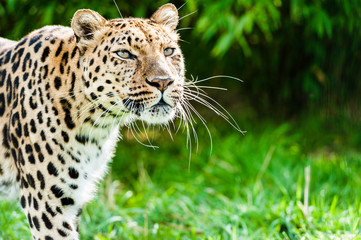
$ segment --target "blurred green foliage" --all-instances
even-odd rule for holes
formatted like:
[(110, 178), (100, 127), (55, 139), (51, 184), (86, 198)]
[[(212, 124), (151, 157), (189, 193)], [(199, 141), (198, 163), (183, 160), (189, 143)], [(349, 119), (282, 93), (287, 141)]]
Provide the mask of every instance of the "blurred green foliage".
[[(212, 84), (223, 85), (233, 90), (228, 93), (229, 102), (239, 102), (242, 95), (242, 102), (248, 102), (258, 113), (285, 116), (292, 116), (310, 108), (321, 108), (331, 114), (340, 114), (335, 108), (352, 112), (359, 101), (359, 93), (361, 89), (361, 72), (359, 68), (361, 61), (361, 7), (361, 0), (318, 0), (314, 1), (298, 0), (224, 0), (220, 1), (206, 0), (190, 0), (186, 1), (172, 1), (178, 7), (182, 7), (179, 12), (182, 18), (179, 28), (183, 40), (182, 47), (186, 57), (188, 73), (205, 77), (221, 74), (233, 75), (244, 80), (244, 85), (225, 79), (214, 80)], [(90, 8), (97, 11), (107, 18), (117, 18), (119, 15), (113, 1), (90, 0), (86, 1), (0, 0), (0, 35), (12, 39), (18, 39), (35, 29), (51, 24), (69, 25), (74, 12), (81, 8)], [(137, 1), (117, 1), (123, 16), (148, 17), (160, 6), (168, 1), (135, 0)]]
[(240, 1), (229, 0), (220, 1), (201, 0), (196, 1), (199, 7), (199, 16), (195, 20), (195, 35), (208, 45), (215, 60), (214, 64), (207, 62), (200, 69), (217, 69), (219, 73), (233, 74), (246, 80), (239, 93), (248, 97), (253, 105), (262, 113), (279, 113), (285, 115), (292, 115), (310, 107), (322, 108), (329, 112), (330, 109), (348, 106), (352, 103), (359, 103), (360, 77), (359, 66), (361, 62), (359, 51), (361, 44), (361, 1), (330, 0), (326, 1), (309, 1), (299, 0), (283, 1), (279, 0), (269, 1), (244, 0)]

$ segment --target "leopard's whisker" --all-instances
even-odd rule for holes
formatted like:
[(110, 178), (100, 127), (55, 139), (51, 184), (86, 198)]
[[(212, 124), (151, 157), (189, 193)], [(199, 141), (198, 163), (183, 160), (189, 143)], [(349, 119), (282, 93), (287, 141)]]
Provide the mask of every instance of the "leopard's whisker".
[(182, 118), (184, 121), (184, 125), (186, 130), (187, 136), (186, 145), (188, 149), (189, 147), (189, 156), (188, 171), (190, 171), (191, 162), (192, 154), (192, 145), (191, 130), (193, 133), (194, 138), (195, 136), (195, 140), (197, 143), (197, 150), (198, 148), (198, 141), (197, 134), (193, 125), (193, 122), (195, 122), (189, 110), (188, 109), (187, 105), (183, 104), (185, 100), (183, 98), (182, 103), (180, 108), (182, 116)]
[[(120, 108), (119, 109), (117, 112), (116, 117), (113, 119), (112, 124), (112, 128), (111, 126), (112, 130), (114, 127), (114, 125), (116, 121), (118, 118), (119, 113), (123, 110)], [(119, 126), (121, 123), (120, 118), (119, 121), (117, 124)], [(122, 116), (123, 117), (125, 114), (122, 115)]]
[(183, 107), (179, 106), (177, 111), (176, 116), (180, 119), (177, 127), (176, 128), (175, 123), (173, 123), (175, 131), (175, 134), (177, 134), (181, 127), (184, 123), (184, 121), (182, 112), (182, 108)]
[(106, 109), (106, 113), (104, 117), (103, 115), (103, 119), (101, 125), (103, 127), (104, 127), (104, 123), (108, 116), (111, 110), (112, 107), (113, 109), (114, 105), (112, 105), (112, 106)]
[[(149, 138), (147, 131), (145, 127), (144, 121), (142, 120), (141, 120), (145, 135), (149, 144), (149, 145), (154, 146), (153, 148), (153, 149), (158, 148), (160, 147), (156, 146), (155, 146), (152, 144)], [(143, 102), (145, 101), (145, 97), (143, 95), (141, 98)], [(142, 106), (142, 112), (144, 109), (144, 105), (140, 105)]]
[(183, 27), (185, 28), (180, 28), (176, 30), (176, 32), (186, 30), (190, 30), (194, 28), (188, 27)]
[(178, 108), (180, 110), (178, 110), (180, 114), (180, 118), (181, 120), (178, 126), (178, 130), (177, 128), (176, 132), (177, 133), (182, 125), (182, 123), (187, 124), (188, 120), (187, 115), (186, 117), (185, 111), (183, 107), (181, 102), (179, 102), (178, 105), (179, 105)]
[[(238, 131), (243, 134), (244, 134), (244, 131), (242, 131), (235, 120), (229, 112), (220, 104), (215, 100), (209, 96), (205, 94), (201, 93), (197, 93), (200, 95), (198, 96), (196, 96), (192, 94), (192, 91), (194, 90), (190, 90), (190, 93), (185, 91), (185, 93), (184, 91), (185, 96), (195, 97), (195, 99), (192, 99), (207, 107), (211, 109), (216, 113), (222, 117), (224, 119), (233, 127)], [(213, 102), (225, 112), (225, 114), (216, 108), (216, 107), (206, 100), (203, 98), (206, 98)]]
[(93, 129), (97, 123), (97, 122), (106, 111), (103, 111), (97, 118), (94, 122), (89, 132), (89, 136), (93, 135), (92, 134)]
[(117, 2), (116, 4), (116, 0), (113, 0), (114, 3), (121, 18), (123, 18), (122, 14), (119, 8)]
[(166, 122), (165, 127), (169, 134), (172, 140), (173, 141), (174, 141), (173, 136), (171, 133), (170, 126), (169, 124), (171, 123), (167, 123)]
[(228, 90), (227, 88), (212, 86), (204, 86), (194, 85), (196, 86), (190, 85), (186, 85), (186, 87), (191, 87), (199, 89), (205, 88), (203, 89), (211, 89), (224, 91), (228, 91)]
[[(110, 112), (110, 110), (116, 106), (118, 106), (118, 102), (119, 103), (125, 98), (122, 98), (116, 102), (114, 103), (116, 104), (114, 104), (107, 109), (107, 113), (105, 117), (103, 118), (102, 127), (103, 125), (105, 120)], [(117, 119), (115, 117), (115, 119), (113, 121)], [(113, 124), (112, 125), (113, 127)]]
[[(184, 93), (188, 93), (189, 94), (186, 96), (190, 97), (188, 95), (191, 94), (191, 97), (196, 98), (196, 96), (199, 96), (199, 92), (201, 91), (205, 92), (204, 91), (196, 87), (196, 90), (193, 90), (186, 86), (184, 88)], [(189, 98), (188, 100), (190, 100)]]
[[(169, 122), (171, 122), (173, 130), (176, 130), (175, 121), (175, 119), (173, 119)], [(177, 109), (175, 115), (176, 117), (174, 118), (179, 118), (181, 117), (176, 114), (178, 114), (177, 111)], [(181, 122), (181, 119), (180, 120)]]
[[(154, 146), (151, 142), (146, 132), (144, 132), (144, 133), (149, 144), (146, 144), (147, 146), (152, 148), (154, 149), (158, 148), (158, 146)], [(139, 132), (138, 136), (142, 136), (139, 134), (142, 133), (142, 132), (138, 125), (136, 121), (135, 120), (134, 124), (136, 128), (135, 131), (138, 130)], [(144, 123), (143, 126), (144, 128)], [(144, 129), (145, 131), (145, 128)]]
[(144, 121), (142, 120), (141, 120), (145, 135), (147, 139), (149, 144), (152, 146), (154, 147), (152, 148), (159, 148), (159, 147), (152, 144), (148, 135), (147, 130), (145, 127)]
[(210, 141), (210, 156), (212, 153), (213, 145), (213, 141), (211, 133), (207, 125), (206, 121), (202, 115), (188, 102), (186, 101), (183, 102), (198, 116), (198, 117), (206, 129), (206, 130), (208, 133)]
[(143, 146), (155, 149), (156, 148), (158, 147), (155, 146), (146, 144), (142, 142), (138, 139), (136, 135), (133, 131), (133, 127), (135, 132), (136, 130), (134, 127), (135, 122), (131, 122), (130, 124), (131, 124), (130, 128), (129, 128), (135, 140)]
[(233, 76), (223, 75), (217, 75), (203, 79), (200, 79), (200, 80), (196, 78), (195, 80), (193, 76), (192, 77), (191, 75), (192, 79), (186, 79), (188, 80), (195, 83), (195, 84), (199, 84), (198, 83), (207, 81), (218, 78), (223, 78), (235, 80), (241, 82), (242, 82), (244, 81), (239, 78)]
[[(228, 119), (232, 117), (228, 112), (228, 111), (221, 106), (218, 102), (206, 94), (201, 93), (198, 91), (190, 90), (186, 90), (188, 91), (184, 91), (185, 98), (189, 99), (187, 100), (191, 100), (198, 101), (199, 103), (203, 102), (204, 103), (214, 111), (225, 117)], [(210, 100), (216, 104), (224, 111), (225, 111), (228, 116), (227, 116), (205, 99), (203, 98), (206, 98)]]
[[(89, 133), (89, 135), (90, 137), (93, 130), (94, 127), (99, 119), (106, 113), (110, 111), (108, 107), (107, 109), (102, 112), (97, 118), (94, 122), (91, 129)], [(105, 96), (101, 96), (104, 97), (108, 97), (107, 95), (103, 95)], [(113, 104), (110, 108), (113, 106), (114, 106)], [(103, 120), (104, 122), (105, 117)]]
[(177, 10), (179, 11), (189, 2), (187, 1), (181, 5)]
[(187, 139), (186, 146), (189, 147), (189, 156), (188, 167), (188, 171), (190, 171), (191, 162), (192, 152), (192, 142), (191, 135), (190, 131), (189, 122), (186, 122), (186, 123), (185, 127), (186, 125)]
[(185, 111), (187, 114), (185, 115), (188, 115), (190, 119), (189, 123), (191, 127), (193, 134), (194, 139), (195, 139), (197, 153), (198, 151), (198, 135), (194, 127), (193, 122), (195, 123), (196, 122), (188, 106), (187, 105), (183, 105), (185, 106)]
[[(113, 119), (112, 126), (113, 129), (114, 125), (115, 122), (118, 118), (119, 113), (125, 110), (121, 109), (123, 108), (120, 108), (117, 113), (115, 118)], [(121, 123), (121, 119), (122, 120), (126, 113), (124, 112), (124, 113), (120, 119), (119, 120), (119, 124)], [(124, 100), (124, 98), (121, 99), (117, 102), (118, 103)], [(127, 99), (123, 105), (125, 105), (129, 99)]]
[[(98, 106), (97, 102), (98, 103), (101, 100), (110, 96), (106, 95), (102, 95), (104, 96), (100, 96), (95, 99), (84, 106), (78, 110), (77, 109), (78, 115), (76, 119), (77, 121), (85, 112), (90, 111), (97, 108)], [(119, 91), (117, 91), (116, 94), (119, 94)], [(93, 106), (93, 108), (88, 108), (92, 106)]]
[(197, 102), (207, 107), (212, 110), (218, 115), (220, 116), (225, 120), (237, 130), (241, 132), (242, 132), (241, 130), (237, 128), (239, 126), (234, 126), (234, 125), (229, 119), (229, 117), (216, 108), (211, 104), (205, 100), (201, 98), (196, 97), (195, 99), (193, 95), (191, 99), (188, 100), (192, 100)]
[(187, 41), (180, 38), (179, 37), (179, 41), (189, 44), (191, 43)]
[[(85, 112), (89, 110), (89, 111), (95, 109), (97, 107), (97, 103), (101, 100), (106, 97), (105, 94), (104, 96), (100, 96), (95, 99), (79, 109), (75, 111), (79, 114), (77, 114), (77, 118), (74, 120), (78, 120)], [(93, 108), (91, 109), (88, 108), (91, 107), (93, 106)]]
[(179, 17), (179, 21), (180, 21), (185, 18), (190, 16), (199, 11), (197, 10), (195, 11), (194, 11), (180, 18)]
[[(119, 123), (120, 125), (127, 114), (128, 113), (129, 113), (129, 111), (122, 114), (122, 115), (119, 120)], [(127, 104), (130, 99), (127, 99), (124, 103), (123, 105), (125, 106)], [(124, 111), (122, 108), (118, 111), (116, 118), (118, 117), (119, 112)], [(113, 124), (114, 122), (116, 120), (113, 120)], [(127, 110), (126, 107), (125, 110)], [(127, 124), (126, 125), (127, 127)]]

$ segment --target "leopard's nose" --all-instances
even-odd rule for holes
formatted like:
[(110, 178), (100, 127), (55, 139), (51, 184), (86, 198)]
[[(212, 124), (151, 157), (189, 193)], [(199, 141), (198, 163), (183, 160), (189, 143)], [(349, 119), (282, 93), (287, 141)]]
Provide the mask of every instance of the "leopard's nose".
[(149, 81), (150, 80), (146, 79), (146, 83), (152, 86), (157, 88), (158, 89), (162, 92), (163, 92), (175, 81), (170, 78), (153, 78), (153, 79)]

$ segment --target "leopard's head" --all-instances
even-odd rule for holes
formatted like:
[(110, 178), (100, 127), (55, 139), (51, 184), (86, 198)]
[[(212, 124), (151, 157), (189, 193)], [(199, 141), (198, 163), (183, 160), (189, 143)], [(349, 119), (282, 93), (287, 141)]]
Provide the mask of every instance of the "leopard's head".
[(175, 30), (179, 19), (176, 7), (170, 3), (159, 8), (150, 19), (130, 18), (107, 20), (97, 13), (91, 10), (80, 10), (76, 12), (72, 20), (72, 28), (77, 39), (77, 44), (81, 52), (80, 67), (83, 72), (84, 91), (87, 99), (109, 116), (115, 117), (120, 121), (124, 123), (137, 120), (143, 120), (150, 124), (163, 124), (173, 119), (180, 107), (183, 95), (184, 73), (184, 60), (178, 43), (179, 37)]

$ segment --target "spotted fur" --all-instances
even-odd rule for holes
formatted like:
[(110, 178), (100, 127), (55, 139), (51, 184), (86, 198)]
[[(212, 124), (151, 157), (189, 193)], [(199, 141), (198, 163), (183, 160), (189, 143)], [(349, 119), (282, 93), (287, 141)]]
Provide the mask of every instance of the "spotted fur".
[(62, 26), (48, 26), (32, 32), (18, 42), (0, 38), (0, 197), (19, 199), (21, 207), (26, 214), (33, 238), (38, 240), (63, 239), (79, 239), (77, 228), (82, 208), (92, 197), (98, 180), (102, 178), (113, 153), (118, 136), (119, 128), (138, 120), (143, 120), (150, 124), (163, 124), (174, 118), (183, 95), (184, 73), (183, 57), (178, 45), (178, 36), (175, 31), (178, 21), (177, 9), (171, 4), (165, 4), (149, 19), (134, 18), (107, 20), (92, 10), (79, 10), (74, 15), (71, 28)]

